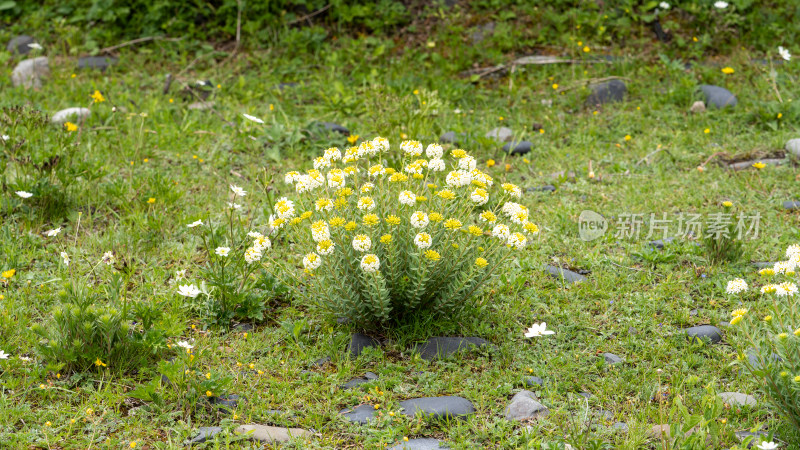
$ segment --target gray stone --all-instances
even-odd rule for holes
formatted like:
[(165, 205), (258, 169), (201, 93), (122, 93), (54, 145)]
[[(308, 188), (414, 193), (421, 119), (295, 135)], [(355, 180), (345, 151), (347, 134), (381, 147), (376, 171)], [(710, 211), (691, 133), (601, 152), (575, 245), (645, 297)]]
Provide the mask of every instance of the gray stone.
[(628, 432), (629, 428), (627, 424), (623, 422), (617, 422), (612, 425), (613, 429), (618, 430), (624, 432)]
[(620, 80), (611, 80), (609, 81), (597, 84), (592, 87), (592, 92), (586, 100), (586, 104), (589, 106), (596, 106), (612, 102), (624, 101), (624, 97), (627, 92), (627, 88), (624, 82)]
[(659, 249), (663, 249), (665, 246), (665, 244), (669, 244), (673, 242), (674, 238), (673, 237), (669, 237), (665, 239), (660, 239), (653, 241), (650, 242), (649, 245), (655, 248)]
[(545, 270), (553, 277), (557, 279), (562, 279), (568, 283), (582, 282), (586, 280), (586, 277), (570, 270), (557, 267), (550, 265), (546, 265)]
[(483, 41), (487, 35), (493, 34), (496, 26), (495, 22), (489, 22), (485, 24), (478, 27), (477, 30), (470, 35), (471, 39), (473, 45), (477, 44)]
[(15, 53), (23, 55), (28, 53), (33, 49), (28, 45), (36, 43), (35, 39), (33, 37), (25, 35), (17, 36), (10, 40), (6, 47), (8, 52), (13, 54)]
[(339, 412), (339, 414), (343, 415), (346, 419), (352, 422), (363, 425), (367, 423), (374, 418), (376, 410), (373, 405), (363, 404), (350, 410), (346, 409)]
[(234, 432), (237, 434), (245, 435), (254, 440), (264, 443), (279, 443), (286, 442), (294, 438), (302, 438), (312, 435), (309, 431), (297, 428), (289, 428), (277, 427), (255, 424), (247, 424), (237, 427)]
[(719, 343), (722, 339), (722, 333), (720, 329), (711, 325), (702, 325), (688, 328), (685, 331), (690, 340), (710, 340), (711, 344)]
[(699, 310), (695, 308), (695, 309), (690, 310), (689, 313), (690, 316), (697, 316), (699, 312)]
[(526, 154), (530, 152), (533, 144), (529, 141), (523, 141), (525, 140), (517, 142), (510, 142), (503, 146), (502, 149), (505, 152), (514, 155), (522, 155)]
[(450, 356), (459, 351), (475, 347), (488, 346), (494, 348), (496, 347), (484, 339), (476, 337), (434, 337), (429, 339), (425, 342), (415, 347), (416, 351), (418, 351), (423, 359), (428, 360)]
[(755, 160), (743, 161), (728, 164), (728, 167), (732, 169), (737, 171), (742, 170), (755, 169), (752, 165), (759, 162), (767, 165), (778, 166), (786, 163), (786, 159), (768, 158)]
[(78, 63), (78, 69), (94, 69), (104, 71), (109, 67), (118, 63), (118, 58), (114, 57), (104, 56), (85, 56), (79, 58)]
[(342, 389), (349, 389), (357, 387), (361, 385), (378, 379), (377, 375), (371, 372), (367, 372), (364, 377), (356, 378), (347, 382), (347, 383), (341, 386)]
[(764, 432), (760, 431), (755, 432), (751, 432), (747, 430), (739, 431), (734, 433), (736, 438), (743, 443), (746, 439), (751, 438), (748, 444), (747, 443), (747, 448), (752, 448), (757, 445), (761, 442), (769, 439), (768, 434)]
[(701, 113), (706, 111), (705, 103), (702, 101), (697, 101), (695, 102), (694, 102), (690, 109), (690, 112), (695, 113)]
[(527, 192), (554, 192), (556, 191), (556, 187), (552, 185), (542, 185), (544, 186), (535, 187), (531, 187), (526, 189)]
[(622, 358), (612, 353), (603, 353), (602, 355), (604, 359), (606, 364), (611, 365), (617, 364), (619, 363), (623, 363), (624, 361)]
[[(748, 361), (753, 368), (757, 369), (761, 369), (762, 367), (759, 356), (758, 351), (756, 348), (751, 347), (751, 348), (746, 349), (746, 354)], [(771, 362), (781, 362), (784, 360), (777, 354), (772, 352), (771, 358)]]
[(785, 149), (787, 152), (795, 157), (800, 158), (800, 138), (796, 138), (788, 141), (785, 145)]
[(738, 102), (736, 97), (728, 90), (719, 86), (709, 85), (701, 85), (700, 88), (705, 96), (707, 105), (713, 105), (718, 108), (723, 108), (729, 106), (733, 107), (737, 105)]
[(214, 436), (215, 436), (224, 430), (220, 427), (198, 427), (198, 433), (194, 437), (187, 442), (188, 445), (197, 444), (205, 442), (208, 440), (213, 440)]
[(443, 143), (458, 144), (459, 138), (459, 136), (453, 131), (448, 131), (440, 136), (440, 140), (439, 138), (440, 143)]
[(545, 381), (541, 378), (537, 376), (526, 376), (523, 380), (523, 384), (527, 387), (543, 386)]
[(541, 404), (535, 394), (526, 390), (515, 394), (505, 412), (506, 419), (511, 420), (530, 420), (548, 416), (549, 412), (548, 408)]
[(350, 135), (350, 131), (345, 127), (335, 123), (329, 122), (321, 122), (322, 125), (328, 130), (332, 131), (337, 132), (345, 136), (349, 136)]
[(41, 88), (43, 78), (49, 76), (50, 72), (49, 65), (47, 57), (42, 56), (36, 58), (26, 59), (19, 62), (11, 74), (12, 82), (15, 87), (36, 88)]
[(485, 136), (487, 138), (493, 139), (499, 142), (507, 142), (511, 140), (513, 136), (513, 132), (510, 128), (504, 127), (498, 127), (488, 132)]
[(473, 414), (475, 411), (474, 407), (470, 401), (462, 397), (454, 396), (444, 396), (440, 397), (425, 397), (406, 400), (399, 403), (403, 414), (410, 417), (414, 417), (419, 412), (434, 419), (446, 419), (456, 417), (464, 417)]
[(783, 208), (787, 210), (796, 210), (800, 209), (800, 201), (784, 201), (783, 204)]
[(320, 367), (330, 362), (331, 360), (330, 356), (326, 356), (316, 360), (311, 363), (311, 367)]
[(767, 268), (771, 268), (774, 266), (775, 262), (756, 262), (752, 263), (752, 265), (759, 269)]
[(594, 396), (590, 393), (586, 392), (581, 392), (577, 394), (587, 399), (589, 399)]
[(405, 442), (401, 442), (389, 448), (389, 450), (425, 450), (448, 449), (450, 448), (446, 445), (442, 445), (441, 441), (433, 438), (419, 438), (415, 439), (411, 439)]
[(744, 406), (753, 407), (757, 405), (757, 400), (752, 396), (747, 394), (735, 392), (725, 392), (717, 394), (718, 398), (719, 397), (726, 403), (732, 406)]
[(51, 119), (51, 122), (55, 124), (63, 124), (68, 121), (72, 121), (78, 123), (85, 121), (91, 114), (91, 112), (88, 108), (78, 107), (74, 107), (61, 110), (55, 113)]
[(350, 345), (349, 343), (348, 348), (350, 354), (354, 357), (358, 357), (362, 353), (364, 349), (371, 347), (379, 347), (380, 345), (379, 341), (371, 337), (361, 333), (354, 333), (351, 337)]
[(228, 414), (232, 413), (229, 408), (235, 409), (238, 405), (239, 401), (246, 401), (246, 399), (235, 394), (228, 394), (230, 395), (215, 396), (209, 398), (209, 402), (213, 405), (215, 405), (222, 411)]

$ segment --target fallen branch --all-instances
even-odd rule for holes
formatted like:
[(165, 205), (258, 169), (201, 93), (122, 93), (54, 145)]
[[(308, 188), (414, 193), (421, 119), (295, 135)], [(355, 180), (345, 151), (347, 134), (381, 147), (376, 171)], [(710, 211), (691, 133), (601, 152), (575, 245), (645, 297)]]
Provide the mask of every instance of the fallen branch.
[(161, 36), (151, 36), (147, 37), (139, 38), (129, 41), (113, 46), (104, 48), (98, 51), (101, 53), (108, 53), (115, 50), (132, 45), (150, 41), (163, 40), (173, 42), (181, 41), (184, 38), (168, 38)]
[(292, 25), (298, 23), (316, 16), (329, 9), (333, 5), (329, 4), (318, 10), (289, 22), (287, 25)]

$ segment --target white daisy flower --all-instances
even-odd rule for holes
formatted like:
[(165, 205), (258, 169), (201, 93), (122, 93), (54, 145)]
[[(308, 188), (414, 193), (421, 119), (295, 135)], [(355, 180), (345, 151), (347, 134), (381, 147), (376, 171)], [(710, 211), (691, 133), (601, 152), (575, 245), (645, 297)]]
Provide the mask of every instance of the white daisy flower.
[(265, 122), (261, 119), (251, 115), (245, 114), (243, 112), (242, 116), (248, 120), (249, 120), (259, 124), (264, 124)]
[(246, 195), (247, 193), (240, 187), (234, 185), (230, 185), (230, 188), (235, 195), (238, 196), (242, 197)]
[(189, 350), (195, 347), (192, 345), (187, 341), (179, 341), (175, 344), (178, 346), (186, 349)]
[(524, 335), (527, 338), (539, 337), (542, 336), (555, 334), (555, 332), (551, 330), (546, 330), (546, 323), (542, 322), (541, 324), (534, 323), (527, 331)]
[(721, 1), (717, 1), (714, 3), (714, 7), (718, 9), (725, 9), (729, 6), (728, 2), (719, 0)]
[(429, 218), (423, 211), (417, 211), (411, 215), (410, 220), (411, 225), (415, 228), (422, 228), (426, 227), (429, 223)]
[(45, 233), (47, 237), (54, 237), (58, 235), (61, 231), (61, 227), (58, 227), (58, 228), (50, 230)]
[(0, 359), (8, 359), (10, 355), (6, 353), (2, 350), (0, 350)]
[(230, 248), (228, 247), (217, 247), (215, 250), (215, 254), (222, 257), (226, 257), (228, 256), (230, 252)]
[(425, 249), (429, 248), (432, 244), (432, 238), (430, 234), (423, 232), (416, 234), (414, 241), (415, 245), (420, 249)]
[(187, 227), (192, 228), (199, 226), (202, 226), (203, 224), (202, 220), (198, 220), (196, 221), (191, 223), (187, 225)]
[(61, 253), (60, 251), (60, 257), (61, 257), (64, 264), (64, 265), (69, 266), (70, 260), (69, 256), (66, 252), (62, 251)]
[(200, 294), (200, 290), (193, 284), (189, 285), (188, 284), (184, 285), (180, 285), (178, 288), (178, 294), (185, 297), (196, 298)]
[(228, 208), (233, 210), (237, 210), (241, 208), (242, 205), (236, 203), (228, 202), (227, 201)]
[(16, 195), (17, 195), (22, 198), (26, 199), (32, 197), (33, 195), (32, 193), (24, 191), (16, 191)]
[(663, 1), (659, 3), (659, 8), (663, 10), (669, 10), (670, 8), (670, 4), (666, 2)]
[(175, 281), (179, 281), (185, 278), (187, 269), (183, 269), (176, 271), (175, 280)]
[(8, 141), (10, 138), (11, 137), (7, 135), (4, 135), (0, 136), (0, 138), (4, 141)]
[(368, 254), (363, 256), (360, 263), (362, 270), (368, 273), (374, 273), (378, 271), (380, 267), (380, 262), (377, 256), (373, 254)]
[(790, 52), (788, 50), (781, 46), (778, 47), (778, 52), (781, 58), (785, 60), (786, 61), (790, 61), (792, 56)]
[(321, 257), (313, 252), (306, 255), (303, 259), (303, 264), (305, 269), (311, 271), (315, 270), (321, 265), (322, 261)]

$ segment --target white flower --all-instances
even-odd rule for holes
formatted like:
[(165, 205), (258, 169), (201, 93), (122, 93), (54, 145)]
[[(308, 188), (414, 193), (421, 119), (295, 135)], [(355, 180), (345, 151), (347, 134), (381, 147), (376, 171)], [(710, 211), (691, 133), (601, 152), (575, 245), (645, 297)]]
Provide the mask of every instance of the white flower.
[(728, 7), (728, 3), (724, 1), (718, 1), (714, 3), (714, 7), (718, 8), (719, 9), (724, 9)]
[(259, 124), (263, 124), (265, 123), (262, 119), (246, 114), (243, 113), (242, 115), (247, 119), (251, 121), (255, 122)]
[(178, 294), (185, 297), (196, 298), (200, 294), (200, 290), (193, 284), (189, 285), (180, 285), (178, 288)]
[(318, 169), (317, 170), (329, 168), (331, 165), (331, 161), (328, 159), (324, 157), (318, 157), (313, 160), (314, 169)]
[(176, 274), (175, 281), (179, 281), (185, 278), (186, 274), (186, 269), (183, 269), (176, 271)]
[(471, 193), (470, 198), (472, 202), (478, 205), (482, 205), (488, 202), (489, 196), (486, 190), (481, 188), (477, 188)]
[(368, 193), (374, 190), (375, 186), (373, 183), (368, 183), (370, 182), (363, 184), (360, 189), (361, 192), (364, 193)]
[(524, 248), (527, 243), (527, 238), (521, 233), (517, 232), (509, 235), (507, 242), (507, 245), (515, 249), (520, 250)]
[(184, 341), (178, 341), (176, 345), (180, 347), (184, 348), (188, 350), (193, 348), (194, 346), (189, 343), (190, 342)]
[(319, 221), (312, 223), (311, 228), (312, 234), (312, 238), (315, 242), (319, 242), (330, 239), (330, 230), (328, 224), (324, 221)]
[(292, 218), (295, 214), (295, 209), (294, 202), (285, 197), (281, 197), (274, 205), (273, 209), (277, 214), (279, 218), (287, 220)]
[(271, 243), (270, 239), (262, 236), (257, 238), (256, 238), (253, 244), (254, 251), (261, 252), (266, 249), (271, 248)]
[(370, 211), (374, 209), (376, 205), (375, 201), (370, 197), (362, 197), (358, 200), (357, 207), (358, 209), (364, 211)]
[(764, 450), (773, 450), (778, 448), (779, 446), (777, 443), (773, 442), (768, 442), (764, 441), (757, 445), (758, 450), (759, 449)]
[(38, 43), (34, 43), (36, 42), (32, 43), (27, 44), (27, 45), (30, 49), (41, 50), (44, 48)]
[(425, 152), (427, 157), (430, 159), (441, 159), (443, 155), (443, 149), (441, 145), (435, 143), (428, 145)]
[(429, 224), (429, 218), (424, 212), (418, 211), (411, 215), (410, 221), (411, 225), (415, 228), (423, 228)]
[(360, 157), (367, 156), (375, 156), (380, 152), (380, 148), (373, 143), (375, 142), (369, 141), (364, 141), (359, 145), (358, 149), (358, 153)]
[(789, 282), (784, 282), (777, 285), (776, 290), (776, 295), (781, 296), (788, 296), (792, 297), (796, 294), (798, 290), (797, 286), (793, 283)]
[(323, 157), (329, 161), (337, 161), (341, 159), (341, 153), (340, 149), (335, 147), (332, 147), (325, 150)]
[(16, 191), (16, 193), (19, 197), (27, 199), (28, 198), (32, 197), (33, 195), (32, 193), (24, 191)]
[(115, 263), (115, 259), (114, 255), (112, 251), (108, 251), (103, 254), (101, 261), (107, 265), (111, 265)]
[(471, 156), (467, 155), (459, 159), (458, 163), (459, 169), (466, 171), (471, 172), (476, 169), (476, 159)]
[(245, 250), (244, 258), (247, 264), (251, 264), (254, 262), (260, 261), (262, 257), (262, 249), (255, 247), (250, 247)]
[(196, 221), (191, 223), (187, 225), (187, 227), (192, 228), (199, 226), (202, 226), (203, 224), (202, 220), (198, 220)]
[(217, 247), (215, 250), (215, 254), (219, 256), (225, 257), (229, 255), (230, 249), (229, 247)]
[(542, 322), (541, 324), (534, 323), (527, 331), (524, 335), (527, 338), (537, 337), (547, 335), (551, 335), (555, 333), (554, 331), (546, 329), (546, 323)]
[(773, 266), (773, 270), (778, 274), (781, 274), (794, 271), (796, 267), (796, 263), (794, 259), (791, 259), (787, 261), (776, 262)]
[(255, 239), (261, 238), (265, 237), (259, 232), (255, 231), (250, 231), (252, 232), (248, 232), (247, 236), (252, 238)]
[(422, 232), (416, 235), (414, 241), (415, 245), (420, 249), (424, 249), (429, 248), (432, 244), (432, 238), (428, 233)]
[(230, 209), (237, 210), (241, 208), (242, 205), (235, 203), (229, 202), (227, 203), (229, 208)]
[(361, 252), (365, 252), (370, 250), (372, 243), (370, 238), (366, 235), (362, 234), (357, 234), (352, 241), (352, 245), (355, 250)]
[(399, 197), (399, 202), (404, 205), (410, 206), (414, 206), (416, 202), (416, 196), (413, 192), (406, 190), (400, 192)]
[(789, 51), (780, 45), (778, 48), (778, 52), (780, 56), (780, 57), (786, 61), (790, 61), (791, 59), (791, 55)]
[(388, 151), (390, 147), (390, 143), (389, 142), (386, 138), (380, 137), (375, 137), (372, 142), (375, 147), (381, 152), (383, 152)]
[(240, 187), (234, 185), (230, 185), (230, 187), (233, 193), (237, 196), (238, 196), (242, 197), (246, 195), (246, 191), (245, 191)]
[(515, 198), (520, 198), (522, 193), (520, 188), (517, 186), (513, 184), (509, 183), (504, 183), (503, 182), (502, 187), (506, 193)]
[(10, 138), (11, 137), (7, 135), (4, 135), (0, 136), (0, 138), (4, 141), (8, 141)]
[(741, 278), (737, 278), (732, 280), (727, 283), (726, 292), (729, 294), (735, 294), (746, 291), (748, 287), (747, 283)]
[(796, 255), (800, 255), (800, 245), (796, 244), (792, 244), (787, 248), (786, 253), (786, 257), (790, 259), (794, 256)]
[(0, 350), (0, 359), (8, 359), (10, 355), (6, 353), (2, 350)]
[(340, 169), (334, 169), (329, 171), (327, 175), (327, 179), (328, 187), (334, 189), (339, 189), (345, 187), (346, 181), (346, 174)]
[(420, 156), (423, 150), (420, 141), (408, 140), (402, 142), (400, 147), (403, 152), (410, 156)]
[(385, 173), (385, 169), (382, 165), (378, 164), (371, 166), (368, 171), (370, 177), (375, 177), (386, 174)]
[(507, 225), (501, 224), (497, 224), (492, 230), (491, 235), (503, 241), (507, 241), (510, 235), (510, 231)]
[(62, 251), (61, 253), (60, 251), (60, 257), (62, 258), (64, 265), (69, 266), (70, 260), (69, 256), (66, 252)]
[(443, 171), (446, 167), (444, 160), (439, 158), (433, 158), (435, 159), (431, 159), (428, 163), (428, 169), (433, 172), (438, 172)]
[(373, 254), (368, 254), (363, 256), (360, 263), (362, 270), (368, 273), (373, 273), (378, 271), (380, 267), (380, 262), (377, 256)]
[(29, 362), (33, 359), (29, 357), (19, 356), (18, 359), (24, 362)]
[(285, 174), (284, 182), (287, 184), (293, 184), (297, 181), (298, 181), (301, 175), (299, 172), (295, 171), (291, 171)]
[(61, 231), (61, 227), (58, 227), (58, 228), (50, 230), (45, 233), (47, 237), (54, 237), (58, 235)]
[(314, 270), (320, 266), (322, 262), (321, 257), (317, 254), (312, 252), (308, 254), (304, 257), (303, 262), (304, 268), (310, 271)]
[(329, 255), (333, 252), (335, 248), (335, 244), (330, 240), (322, 240), (317, 245), (317, 252), (324, 256)]
[(670, 4), (666, 2), (663, 1), (659, 3), (659, 8), (661, 8), (663, 10), (669, 10), (670, 8)]
[(471, 173), (466, 171), (460, 170), (452, 171), (446, 176), (446, 182), (449, 187), (461, 187), (469, 185), (472, 181), (472, 177)]
[(503, 213), (507, 215), (513, 222), (521, 225), (528, 221), (529, 211), (526, 207), (517, 203), (513, 202), (506, 202), (502, 208)]

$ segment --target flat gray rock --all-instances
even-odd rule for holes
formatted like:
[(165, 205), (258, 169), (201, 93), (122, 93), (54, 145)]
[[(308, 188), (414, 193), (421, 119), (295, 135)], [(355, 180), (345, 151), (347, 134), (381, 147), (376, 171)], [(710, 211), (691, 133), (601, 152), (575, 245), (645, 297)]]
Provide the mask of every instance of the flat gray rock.
[(623, 363), (624, 361), (622, 358), (612, 353), (603, 353), (602, 355), (604, 359), (606, 364), (611, 365), (617, 364), (619, 363)]
[(662, 249), (664, 248), (666, 244), (670, 244), (674, 241), (674, 237), (669, 237), (665, 239), (660, 239), (653, 241), (652, 241), (648, 244), (653, 247), (658, 249)]
[(552, 185), (544, 185), (542, 186), (534, 187), (530, 187), (525, 190), (528, 192), (554, 192), (556, 191), (556, 187)]
[(346, 409), (339, 412), (342, 415), (348, 420), (355, 423), (363, 425), (367, 423), (374, 418), (376, 410), (373, 405), (366, 404), (362, 404), (350, 410)]
[(277, 443), (286, 442), (294, 438), (311, 436), (311, 432), (298, 428), (286, 428), (255, 424), (246, 424), (236, 428), (234, 433), (248, 436), (250, 439), (265, 443)]
[(22, 55), (29, 53), (32, 49), (28, 44), (35, 44), (36, 40), (32, 37), (27, 35), (22, 35), (14, 37), (10, 40), (6, 47), (8, 52), (14, 54), (14, 53)]
[(737, 105), (738, 101), (736, 97), (728, 90), (719, 86), (709, 85), (701, 85), (700, 88), (705, 96), (707, 105), (713, 105), (718, 108), (723, 108), (728, 106), (733, 107)]
[(800, 201), (784, 201), (783, 204), (784, 209), (789, 210), (796, 210), (800, 209)]
[(541, 378), (537, 376), (527, 376), (523, 378), (523, 384), (527, 387), (535, 387), (539, 386), (540, 387), (544, 385), (544, 380)]
[(612, 425), (613, 429), (623, 432), (628, 432), (629, 428), (627, 424), (623, 422), (617, 422)]
[(55, 124), (63, 124), (68, 121), (79, 123), (84, 121), (91, 115), (91, 111), (87, 108), (79, 107), (74, 107), (61, 110), (55, 113), (51, 119), (51, 122)]
[(441, 143), (443, 143), (458, 144), (460, 135), (458, 135), (453, 131), (448, 131), (440, 136), (439, 141)]
[(526, 390), (515, 394), (505, 412), (506, 419), (511, 420), (519, 420), (517, 421), (536, 419), (548, 416), (549, 412), (548, 408), (541, 404), (535, 394)]
[(371, 337), (361, 333), (354, 333), (351, 337), (350, 345), (349, 343), (348, 348), (350, 354), (354, 357), (358, 357), (366, 348), (373, 347), (379, 347), (381, 342)]
[(104, 56), (85, 56), (79, 58), (78, 63), (78, 68), (83, 69), (93, 69), (97, 70), (104, 71), (109, 67), (118, 63), (118, 58), (114, 57)]
[(717, 394), (718, 398), (719, 397), (726, 403), (732, 406), (744, 406), (753, 407), (757, 405), (757, 400), (752, 396), (747, 394), (736, 392), (725, 392)]
[(441, 397), (425, 397), (406, 400), (399, 403), (403, 414), (410, 417), (414, 417), (419, 412), (427, 416), (431, 416), (435, 419), (439, 419), (459, 417), (464, 417), (475, 413), (475, 409), (471, 402), (463, 397), (453, 396), (443, 396)]
[(775, 262), (756, 262), (752, 263), (753, 266), (759, 269), (767, 268), (771, 268), (774, 266)]
[[(751, 347), (746, 350), (746, 354), (748, 361), (753, 368), (757, 369), (761, 369), (762, 365), (756, 348)], [(767, 360), (767, 363), (781, 362), (784, 360), (777, 354), (772, 352), (771, 358), (771, 362)]]
[(343, 389), (351, 389), (378, 379), (377, 375), (371, 372), (367, 372), (364, 377), (356, 378), (349, 381), (345, 384), (340, 387)]
[(687, 336), (690, 340), (710, 340), (711, 344), (719, 343), (722, 339), (722, 333), (720, 329), (711, 325), (702, 325), (693, 327), (685, 329)]
[(434, 337), (421, 344), (417, 345), (415, 349), (419, 352), (421, 357), (426, 360), (431, 360), (446, 357), (462, 350), (469, 349), (476, 347), (485, 346), (496, 347), (484, 339), (476, 337)]
[(586, 100), (586, 104), (589, 106), (597, 106), (613, 102), (619, 102), (624, 100), (624, 97), (627, 92), (627, 87), (623, 81), (615, 79), (592, 86), (592, 92)]
[(449, 447), (442, 444), (439, 440), (432, 438), (419, 438), (415, 439), (411, 439), (405, 442), (401, 442), (389, 448), (389, 450), (426, 450), (449, 449)]
[(498, 127), (488, 132), (485, 136), (487, 138), (493, 139), (500, 142), (507, 142), (511, 140), (513, 136), (513, 132), (510, 128), (504, 127)]
[(786, 163), (786, 159), (770, 158), (764, 158), (766, 159), (761, 159), (737, 162), (729, 164), (728, 167), (736, 171), (742, 170), (755, 169), (752, 165), (759, 162), (767, 165), (778, 166)]
[(337, 132), (345, 136), (349, 136), (350, 135), (350, 131), (345, 127), (335, 123), (329, 122), (321, 122), (322, 125), (328, 130), (332, 131)]
[(188, 445), (197, 444), (205, 442), (209, 440), (213, 440), (214, 436), (215, 436), (224, 430), (220, 427), (200, 427), (197, 434), (191, 439), (187, 443)]
[(557, 279), (563, 279), (565, 282), (570, 283), (582, 282), (586, 280), (586, 277), (570, 270), (557, 267), (550, 265), (545, 265), (545, 271), (549, 273), (553, 277)]
[(41, 57), (26, 59), (19, 62), (12, 72), (11, 76), (14, 87), (34, 88), (42, 88), (42, 80), (50, 74), (48, 59), (47, 57), (41, 56)]
[(517, 142), (510, 142), (503, 146), (502, 149), (503, 151), (512, 155), (522, 155), (526, 154), (530, 152), (533, 144), (529, 141), (523, 141), (525, 140)]
[(788, 141), (787, 142), (784, 147), (787, 152), (797, 158), (800, 158), (800, 138), (796, 138)]

